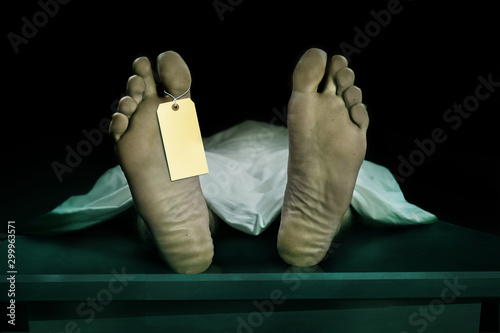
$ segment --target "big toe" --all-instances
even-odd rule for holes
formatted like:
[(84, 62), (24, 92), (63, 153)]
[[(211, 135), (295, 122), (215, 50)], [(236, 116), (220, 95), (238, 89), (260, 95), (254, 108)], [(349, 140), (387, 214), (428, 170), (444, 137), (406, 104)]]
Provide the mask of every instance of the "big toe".
[[(185, 93), (189, 88), (191, 84), (191, 75), (188, 66), (180, 55), (173, 51), (166, 51), (158, 56), (157, 63), (158, 71), (164, 86), (165, 92), (171, 94), (172, 96), (177, 97)], [(190, 93), (188, 91), (184, 97), (190, 97)]]
[(327, 55), (325, 51), (316, 48), (312, 48), (307, 50), (296, 65), (293, 75), (293, 90), (299, 92), (316, 92), (321, 81), (322, 81), (325, 71), (327, 59)]

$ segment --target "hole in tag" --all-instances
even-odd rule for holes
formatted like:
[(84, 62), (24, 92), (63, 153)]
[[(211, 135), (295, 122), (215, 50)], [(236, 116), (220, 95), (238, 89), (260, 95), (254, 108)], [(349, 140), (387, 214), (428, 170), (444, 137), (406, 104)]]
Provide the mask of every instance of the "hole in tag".
[(172, 105), (172, 110), (175, 111), (179, 110), (179, 105), (172, 104), (174, 105)]

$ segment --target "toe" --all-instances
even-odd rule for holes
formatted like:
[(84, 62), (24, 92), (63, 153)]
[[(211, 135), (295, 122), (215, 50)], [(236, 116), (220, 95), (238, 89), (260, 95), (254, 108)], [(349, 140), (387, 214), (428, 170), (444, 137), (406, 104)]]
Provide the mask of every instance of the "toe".
[(154, 78), (150, 61), (145, 57), (140, 57), (135, 60), (133, 64), (133, 69), (135, 73), (143, 79), (145, 84), (145, 88), (144, 92), (146, 96), (152, 96), (156, 95), (156, 86)]
[(128, 119), (134, 113), (137, 108), (137, 103), (133, 98), (129, 96), (125, 96), (119, 101), (118, 108), (118, 112), (124, 114)]
[(142, 101), (143, 97), (146, 87), (146, 85), (142, 77), (141, 77), (137, 75), (132, 75), (129, 79), (127, 83), (127, 90), (126, 88), (127, 95), (131, 97), (136, 103), (140, 103)]
[(336, 80), (337, 73), (342, 69), (348, 66), (348, 62), (346, 58), (340, 55), (336, 55), (331, 58), (331, 59), (328, 70), (328, 78), (327, 78), (325, 87), (324, 91), (327, 92), (336, 93), (337, 91)]
[(355, 86), (352, 86), (345, 90), (345, 91), (343, 95), (344, 101), (347, 108), (350, 109), (355, 105), (361, 103), (362, 101), (362, 94), (361, 89)]
[(351, 120), (352, 119), (354, 123), (363, 130), (366, 131), (368, 127), (369, 123), (369, 118), (366, 107), (364, 104), (360, 103), (355, 105), (350, 109)]
[[(188, 90), (191, 84), (191, 75), (188, 66), (179, 54), (173, 51), (168, 51), (159, 55), (157, 60), (158, 72), (163, 83), (165, 91), (175, 97), (178, 97)], [(182, 98), (190, 98), (190, 92), (189, 92)], [(169, 96), (166, 100), (172, 100)]]
[(337, 72), (335, 79), (336, 83), (337, 91), (336, 90), (337, 95), (342, 97), (345, 91), (349, 88), (354, 85), (354, 81), (355, 77), (354, 73), (350, 68), (346, 67), (344, 67)]
[(368, 127), (369, 119), (368, 114), (366, 110), (366, 106), (362, 102), (362, 90), (355, 86), (351, 86), (346, 89), (343, 95), (344, 101), (346, 106), (349, 111), (350, 116), (352, 121), (360, 128), (365, 131), (366, 131)]
[(297, 64), (293, 74), (293, 90), (299, 92), (316, 92), (321, 81), (325, 73), (327, 59), (327, 55), (322, 49), (312, 48), (305, 52)]
[(111, 122), (109, 128), (110, 133), (116, 142), (118, 142), (123, 134), (126, 132), (128, 125), (128, 117), (123, 114), (118, 112), (114, 114), (113, 114)]

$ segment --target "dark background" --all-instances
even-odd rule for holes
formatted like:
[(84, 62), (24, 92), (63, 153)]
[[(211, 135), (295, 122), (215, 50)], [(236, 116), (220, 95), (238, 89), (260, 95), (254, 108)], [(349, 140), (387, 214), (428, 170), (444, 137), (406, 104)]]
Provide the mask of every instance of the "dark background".
[[(116, 164), (112, 141), (107, 137), (70, 173), (65, 173), (60, 183), (50, 165), (55, 161), (65, 164), (66, 145), (75, 148), (84, 138), (82, 131), (96, 129), (102, 119), (110, 117), (116, 102), (124, 92), (134, 58), (144, 55), (154, 61), (160, 52), (171, 49), (180, 53), (190, 67), (193, 79), (192, 98), (196, 102), (203, 135), (207, 136), (248, 118), (269, 122), (286, 106), (291, 91), (291, 75), (296, 62), (308, 47), (320, 47), (330, 54), (341, 53), (341, 42), (355, 46), (355, 26), (363, 30), (368, 22), (375, 20), (370, 12), (387, 8), (388, 1), (352, 2), (290, 1), (233, 1), (232, 11), (224, 12), (222, 21), (211, 1), (73, 1), (59, 6), (58, 12), (15, 54), (7, 36), (10, 32), (21, 34), (24, 16), (30, 21), (41, 8), (37, 1), (1, 1), (1, 75), (0, 143), (1, 147), (1, 223), (15, 219), (19, 225), (53, 208), (71, 195), (86, 193), (101, 173)], [(430, 138), (433, 128), (442, 128), (448, 136), (446, 142), (436, 145), (435, 151), (400, 184), (408, 200), (434, 213), (442, 220), (482, 231), (499, 234), (499, 121), (500, 87), (454, 131), (443, 119), (445, 111), (474, 93), (480, 75), (486, 78), (491, 74), (494, 82), (500, 81), (500, 3), (496, 1), (439, 2), (401, 1), (402, 12), (392, 16), (390, 24), (382, 29), (359, 54), (352, 54), (350, 65), (356, 73), (356, 84), (361, 88), (371, 117), (367, 159), (385, 166), (398, 175), (399, 156), (407, 157), (417, 148), (413, 140)]]

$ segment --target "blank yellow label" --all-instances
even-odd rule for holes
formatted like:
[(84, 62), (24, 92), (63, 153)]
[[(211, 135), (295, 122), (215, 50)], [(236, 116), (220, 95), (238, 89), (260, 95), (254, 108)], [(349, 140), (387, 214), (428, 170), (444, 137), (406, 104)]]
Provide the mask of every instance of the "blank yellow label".
[(177, 100), (177, 109), (174, 110), (174, 102), (163, 103), (158, 106), (157, 113), (161, 135), (167, 162), (170, 174), (171, 181), (182, 179), (208, 173), (208, 167), (194, 102), (190, 98)]

